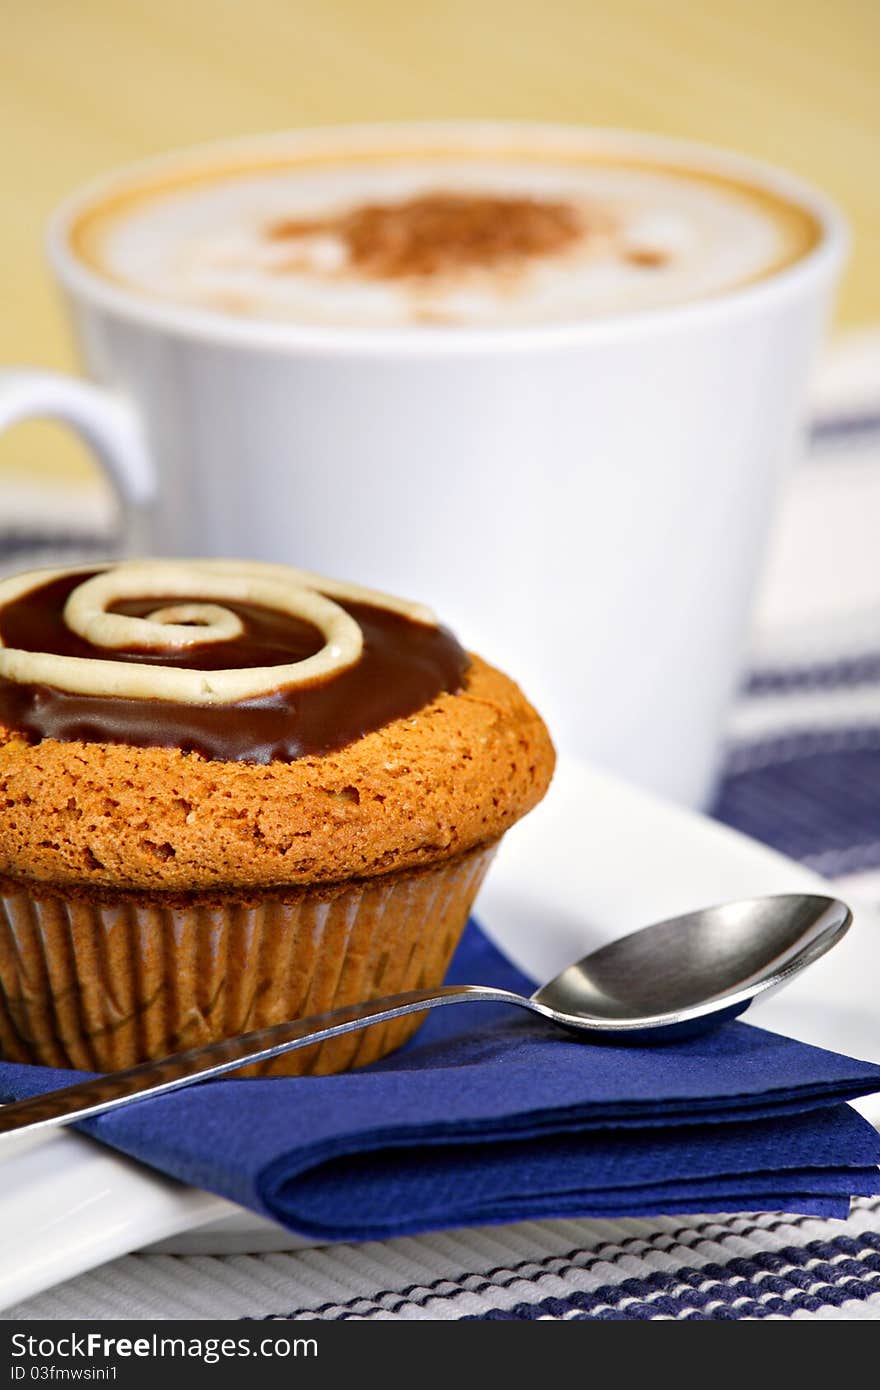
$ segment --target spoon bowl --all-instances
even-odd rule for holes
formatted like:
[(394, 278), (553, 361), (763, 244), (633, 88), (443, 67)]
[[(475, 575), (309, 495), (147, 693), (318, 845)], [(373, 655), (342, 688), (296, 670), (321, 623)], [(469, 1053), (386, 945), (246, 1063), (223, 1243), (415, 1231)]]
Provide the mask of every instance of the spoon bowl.
[(710, 1028), (743, 1011), (755, 996), (781, 987), (841, 940), (852, 920), (846, 904), (821, 895), (789, 894), (750, 899), (709, 908), (648, 926), (589, 953), (528, 997), (488, 985), (443, 986), (345, 1006), (320, 1016), (281, 1023), (0, 1107), (0, 1135), (73, 1123), (130, 1103), (224, 1075), (248, 1063), (262, 1062), (295, 1049), (401, 1016), (457, 1003), (501, 1003), (524, 1008), (595, 1041), (655, 1043)]
[(654, 924), (617, 939), (572, 964), (530, 996), (533, 1002), (555, 1020), (572, 1028), (608, 1031), (619, 1041), (657, 1030), (695, 1032), (743, 1012), (757, 995), (775, 991), (835, 945), (847, 931), (852, 920), (849, 908), (838, 900), (818, 895), (790, 894), (742, 900), (696, 911)]

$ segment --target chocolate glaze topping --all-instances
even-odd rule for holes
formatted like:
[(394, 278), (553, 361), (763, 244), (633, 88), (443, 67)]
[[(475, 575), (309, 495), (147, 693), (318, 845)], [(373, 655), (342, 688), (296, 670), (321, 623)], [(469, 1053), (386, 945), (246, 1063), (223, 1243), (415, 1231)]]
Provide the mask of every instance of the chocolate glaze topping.
[[(163, 700), (77, 695), (44, 685), (21, 684), (0, 677), (0, 725), (38, 743), (41, 739), (172, 747), (218, 760), (263, 763), (331, 752), (396, 719), (415, 713), (441, 693), (461, 690), (469, 658), (449, 630), (420, 623), (386, 609), (337, 599), (363, 629), (364, 648), (359, 662), (331, 678), (309, 686), (281, 688), (262, 698), (223, 705), (193, 705)], [(244, 632), (235, 640), (201, 645), (187, 652), (97, 648), (68, 629), (63, 620), (63, 607), (70, 592), (93, 573), (80, 572), (55, 579), (0, 608), (0, 638), (6, 647), (80, 657), (183, 666), (204, 670), (283, 664), (304, 659), (323, 647), (324, 638), (311, 623), (256, 605), (223, 601), (244, 623)], [(166, 604), (204, 601), (197, 594), (121, 602), (111, 610), (140, 617)]]

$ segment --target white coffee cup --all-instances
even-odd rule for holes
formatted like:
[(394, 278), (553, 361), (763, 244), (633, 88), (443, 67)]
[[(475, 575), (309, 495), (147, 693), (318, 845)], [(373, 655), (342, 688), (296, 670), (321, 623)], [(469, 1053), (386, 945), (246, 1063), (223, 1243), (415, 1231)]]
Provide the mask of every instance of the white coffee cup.
[[(70, 229), (82, 212), (132, 180), (133, 170), (108, 178), (67, 202), (50, 223), (49, 254), (69, 303), (84, 363), (94, 384), (46, 372), (17, 370), (0, 374), (0, 429), (31, 415), (66, 421), (92, 445), (133, 520), (134, 547), (167, 554), (250, 555), (350, 578), (430, 602), (462, 639), (519, 678), (549, 722), (558, 744), (676, 799), (699, 805), (710, 791), (773, 506), (802, 421), (806, 384), (847, 241), (841, 218), (823, 197), (785, 173), (706, 147), (622, 133), (523, 126), (371, 127), (287, 135), (229, 146), (240, 162), (252, 152), (363, 148), (365, 144), (567, 141), (602, 150), (606, 159), (639, 157), (744, 183), (805, 208), (820, 229), (814, 246), (784, 269), (709, 298), (576, 322), (498, 327), (337, 327), (238, 317), (142, 295), (88, 266), (71, 244)], [(213, 150), (153, 161), (157, 179), (178, 160), (216, 159)]]

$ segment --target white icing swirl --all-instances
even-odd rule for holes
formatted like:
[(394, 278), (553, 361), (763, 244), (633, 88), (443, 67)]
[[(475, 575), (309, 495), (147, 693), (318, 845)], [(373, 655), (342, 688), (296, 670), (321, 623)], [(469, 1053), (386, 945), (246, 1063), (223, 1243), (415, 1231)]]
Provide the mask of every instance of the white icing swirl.
[[(187, 651), (204, 644), (235, 640), (244, 630), (240, 617), (221, 602), (249, 602), (314, 624), (326, 640), (316, 654), (290, 664), (202, 671), (145, 663), (135, 663), (30, 651), (4, 646), (0, 638), (0, 676), (19, 683), (45, 684), (74, 694), (162, 700), (193, 704), (228, 704), (327, 679), (357, 663), (364, 640), (358, 623), (334, 598), (370, 604), (400, 613), (413, 621), (435, 625), (434, 615), (426, 608), (370, 590), (281, 565), (257, 562), (152, 560), (119, 564), (81, 582), (69, 595), (62, 617), (69, 630), (97, 648)], [(35, 571), (0, 582), (0, 607), (57, 578), (81, 571), (64, 569)], [(181, 602), (157, 608), (142, 618), (108, 611), (124, 599), (162, 597), (181, 596)]]

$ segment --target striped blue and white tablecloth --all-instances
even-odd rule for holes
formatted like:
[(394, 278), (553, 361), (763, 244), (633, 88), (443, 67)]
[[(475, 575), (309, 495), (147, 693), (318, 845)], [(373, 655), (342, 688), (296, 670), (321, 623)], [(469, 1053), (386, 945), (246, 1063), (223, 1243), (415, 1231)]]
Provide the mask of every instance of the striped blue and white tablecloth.
[[(130, 1255), (30, 1299), (3, 1315), (9, 1318), (68, 1318), (501, 1319), (880, 1319), (880, 1199), (859, 1199), (846, 1223), (777, 1213), (531, 1223), (260, 1256)], [(840, 343), (820, 381), (811, 446), (792, 481), (775, 539), (757, 616), (751, 670), (732, 718), (725, 774), (713, 814), (835, 880), (849, 897), (880, 902), (880, 333)], [(28, 489), (4, 492), (0, 475), (0, 564), (98, 553), (106, 543), (107, 512), (93, 499), (78, 509)]]

